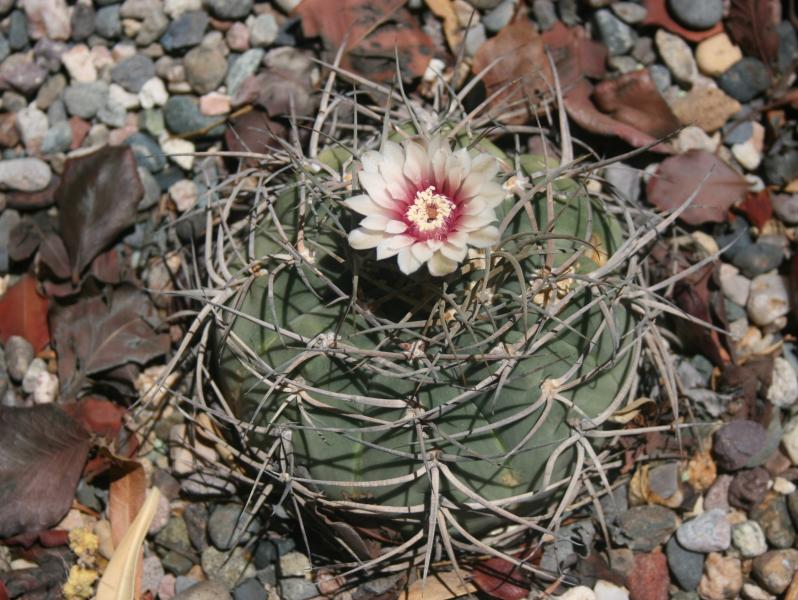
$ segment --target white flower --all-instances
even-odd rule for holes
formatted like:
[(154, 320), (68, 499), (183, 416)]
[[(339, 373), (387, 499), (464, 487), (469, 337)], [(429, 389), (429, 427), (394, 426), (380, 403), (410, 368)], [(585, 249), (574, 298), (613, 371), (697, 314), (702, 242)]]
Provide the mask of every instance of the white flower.
[(426, 263), (431, 276), (442, 276), (453, 272), (466, 256), (468, 247), (485, 248), (496, 244), (499, 240), (495, 210), (504, 198), (503, 188), (494, 180), (498, 167), (496, 159), (486, 153), (471, 157), (466, 149), (452, 151), (445, 138), (437, 137), (423, 144), (405, 140), (402, 144), (386, 141), (382, 152), (370, 151), (363, 154), (361, 170), (358, 175), (360, 185), (366, 193), (347, 199), (344, 204), (364, 217), (348, 237), (350, 245), (357, 250), (376, 248), (378, 261), (397, 256), (399, 269), (406, 274), (413, 273)]

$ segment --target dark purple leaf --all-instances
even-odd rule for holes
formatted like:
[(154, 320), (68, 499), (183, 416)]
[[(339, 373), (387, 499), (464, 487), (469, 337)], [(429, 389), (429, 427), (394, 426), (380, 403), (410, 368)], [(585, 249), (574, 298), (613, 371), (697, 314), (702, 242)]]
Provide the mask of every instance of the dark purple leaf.
[(67, 307), (57, 307), (49, 313), (54, 343), (58, 356), (59, 375), (64, 393), (68, 396), (74, 395), (83, 386), (86, 378), (130, 363), (144, 364), (168, 351), (170, 341), (168, 334), (157, 334), (151, 323), (155, 316), (154, 308), (146, 294), (128, 286), (115, 289), (108, 302), (99, 296), (86, 297)]
[(48, 404), (28, 408), (0, 407), (0, 517), (0, 538), (47, 529), (58, 523), (69, 510), (90, 445), (90, 436), (78, 423), (55, 405)]
[(135, 222), (137, 207), (144, 191), (138, 176), (134, 157), (130, 146), (105, 147), (91, 154), (67, 160), (61, 182), (56, 192), (61, 232), (72, 265), (72, 279), (77, 283), (81, 274), (96, 256), (112, 245), (123, 232)]
[(728, 16), (725, 22), (727, 30), (735, 42), (742, 48), (746, 55), (761, 59), (767, 66), (774, 66), (777, 61), (780, 40), (776, 28), (781, 19), (781, 3), (777, 0), (732, 0)]

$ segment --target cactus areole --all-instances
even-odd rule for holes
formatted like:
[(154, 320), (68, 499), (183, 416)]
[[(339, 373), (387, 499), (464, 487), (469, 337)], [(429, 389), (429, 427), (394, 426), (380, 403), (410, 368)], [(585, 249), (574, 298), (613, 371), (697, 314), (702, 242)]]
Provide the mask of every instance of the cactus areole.
[(626, 298), (632, 277), (607, 263), (622, 243), (621, 227), (599, 198), (588, 195), (584, 181), (552, 176), (554, 166), (533, 155), (509, 157), (485, 140), (451, 142), (442, 137), (407, 136), (353, 157), (344, 152), (323, 152), (324, 169), (299, 169), (279, 185), (262, 191), (257, 220), (239, 250), (241, 270), (252, 274), (225, 308), (218, 311), (213, 343), (215, 382), (241, 426), (242, 446), (254, 448), (268, 478), (286, 485), (302, 506), (356, 526), (376, 520), (390, 528), (400, 540), (437, 526), (461, 540), (501, 525), (530, 526), (580, 486), (581, 477), (589, 477), (600, 438), (590, 435), (634, 393), (634, 365), (640, 334)]

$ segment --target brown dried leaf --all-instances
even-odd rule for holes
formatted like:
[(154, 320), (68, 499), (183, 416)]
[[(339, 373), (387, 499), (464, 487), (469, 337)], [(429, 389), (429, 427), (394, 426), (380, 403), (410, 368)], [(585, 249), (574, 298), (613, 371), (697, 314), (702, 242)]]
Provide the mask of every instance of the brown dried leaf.
[(665, 153), (671, 153), (672, 149), (667, 145), (662, 143), (656, 143), (658, 138), (650, 135), (599, 111), (591, 101), (592, 87), (588, 81), (582, 80), (574, 85), (564, 98), (564, 104), (568, 114), (574, 122), (587, 130), (598, 134), (618, 137), (635, 147), (641, 147), (653, 144), (652, 150)]
[(90, 436), (77, 422), (52, 403), (26, 408), (0, 406), (0, 493), (0, 539), (49, 528), (59, 522), (69, 509), (90, 445)]
[(685, 223), (695, 225), (711, 222), (724, 222), (731, 207), (745, 198), (748, 185), (744, 178), (716, 156), (706, 151), (693, 150), (686, 153), (668, 158), (661, 163), (655, 175), (649, 181), (647, 189), (649, 202), (661, 210), (666, 211), (673, 210), (681, 206), (693, 194), (698, 192), (692, 203), (678, 218)]
[(418, 21), (404, 6), (406, 0), (340, 0), (334, 3), (327, 0), (303, 0), (294, 12), (301, 17), (303, 33), (308, 37), (322, 36), (329, 58), (334, 57), (339, 48), (345, 44), (346, 52), (341, 63), (341, 67), (352, 70), (374, 81), (383, 82), (391, 81), (395, 75), (397, 63), (403, 80), (409, 81), (423, 75), (435, 51), (432, 41), (419, 25)]
[(16, 335), (25, 338), (38, 351), (42, 350), (50, 341), (50, 331), (47, 320), (48, 300), (38, 293), (36, 281), (31, 275), (24, 276), (0, 298), (0, 339), (5, 343), (9, 337)]
[(553, 27), (542, 33), (542, 38), (546, 48), (552, 55), (557, 69), (561, 87), (566, 94), (572, 85), (584, 77), (595, 79), (602, 79), (606, 73), (606, 62), (608, 50), (602, 43), (592, 40), (582, 26), (566, 27), (561, 21), (557, 21)]
[(77, 283), (84, 270), (95, 257), (115, 242), (121, 233), (135, 222), (137, 207), (144, 191), (138, 176), (135, 160), (131, 148), (125, 145), (114, 147), (106, 147), (94, 153), (66, 160), (61, 183), (56, 192), (56, 202), (59, 208), (60, 231), (72, 265), (72, 280)]
[(478, 76), (493, 63), (497, 61), (484, 75), (483, 80), (488, 96), (499, 93), (490, 103), (495, 108), (490, 112), (506, 123), (524, 123), (535, 113), (544, 100), (552, 98), (553, 84), (553, 77), (545, 51), (542, 37), (538, 33), (534, 25), (529, 21), (518, 21), (503, 28), (499, 34), (482, 44), (473, 59), (472, 72)]
[(114, 547), (118, 547), (124, 535), (135, 518), (144, 502), (147, 488), (147, 476), (141, 464), (135, 461), (126, 461), (129, 469), (120, 477), (111, 482), (109, 489), (108, 517), (111, 525), (111, 531)]
[(594, 89), (593, 98), (597, 107), (603, 112), (608, 114), (613, 118), (655, 138), (665, 137), (679, 129), (680, 123), (660, 94), (650, 75), (648, 70), (639, 70), (622, 75), (615, 79), (608, 79), (597, 84)]
[(443, 22), (442, 26), (447, 43), (452, 53), (456, 55), (458, 54), (464, 41), (465, 35), (465, 30), (460, 25), (452, 0), (425, 0), (427, 6), (437, 17), (441, 18)]
[(129, 286), (122, 286), (114, 291), (108, 302), (97, 296), (83, 298), (73, 305), (53, 309), (50, 314), (54, 343), (58, 356), (59, 376), (64, 394), (71, 397), (82, 388), (87, 378), (129, 363), (143, 364), (166, 353), (169, 349), (170, 337), (166, 334), (157, 334), (149, 321), (154, 318), (154, 308), (145, 294)]
[(777, 63), (779, 44), (779, 37), (776, 28), (781, 20), (781, 3), (777, 0), (732, 0), (728, 16), (725, 23), (728, 31), (733, 40), (739, 45), (746, 55), (758, 58), (771, 67)]
[(528, 597), (530, 590), (530, 584), (525, 572), (512, 563), (504, 559), (496, 557), (479, 563), (472, 572), (473, 581), (482, 592), (492, 597), (502, 600), (520, 600)]

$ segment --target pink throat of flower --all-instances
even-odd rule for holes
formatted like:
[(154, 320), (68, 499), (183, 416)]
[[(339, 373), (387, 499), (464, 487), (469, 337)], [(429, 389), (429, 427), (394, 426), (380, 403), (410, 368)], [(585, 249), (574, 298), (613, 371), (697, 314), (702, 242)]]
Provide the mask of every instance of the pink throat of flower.
[(417, 191), (414, 198), (405, 211), (404, 217), (413, 232), (422, 239), (439, 238), (448, 232), (457, 207), (455, 203), (445, 195), (437, 193), (435, 185), (430, 185), (425, 189)]

